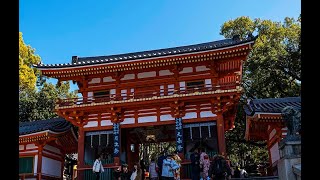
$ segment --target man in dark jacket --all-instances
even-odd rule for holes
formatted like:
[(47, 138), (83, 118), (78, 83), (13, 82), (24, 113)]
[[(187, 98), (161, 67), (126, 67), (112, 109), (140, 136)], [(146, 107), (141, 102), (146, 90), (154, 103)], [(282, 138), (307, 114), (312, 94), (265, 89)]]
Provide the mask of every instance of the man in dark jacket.
[(200, 155), (197, 151), (197, 149), (195, 149), (193, 153), (190, 156), (192, 171), (192, 172), (191, 176), (192, 180), (199, 180), (200, 178)]
[(130, 180), (131, 173), (130, 173), (128, 169), (128, 165), (127, 164), (123, 164), (122, 167), (122, 169), (120, 175), (121, 180)]
[(230, 179), (231, 177), (231, 169), (229, 165), (224, 157), (220, 155), (216, 155), (213, 159), (212, 163), (210, 165), (209, 172), (209, 176), (212, 178), (216, 180), (223, 180)]

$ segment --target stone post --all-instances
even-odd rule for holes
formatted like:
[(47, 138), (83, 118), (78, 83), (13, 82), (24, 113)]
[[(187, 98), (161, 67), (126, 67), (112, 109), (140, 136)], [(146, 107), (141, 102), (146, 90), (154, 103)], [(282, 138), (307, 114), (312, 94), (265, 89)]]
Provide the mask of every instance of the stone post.
[(280, 158), (278, 161), (278, 175), (280, 180), (295, 180), (297, 179), (295, 174), (294, 173), (293, 168), (298, 165), (301, 164), (301, 141), (283, 141), (279, 144), (279, 148)]

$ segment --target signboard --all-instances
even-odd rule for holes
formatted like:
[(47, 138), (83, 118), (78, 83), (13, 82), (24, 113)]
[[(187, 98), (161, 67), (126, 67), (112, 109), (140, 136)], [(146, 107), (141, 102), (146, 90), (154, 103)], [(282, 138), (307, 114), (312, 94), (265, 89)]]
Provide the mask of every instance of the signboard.
[(182, 118), (175, 118), (176, 126), (176, 150), (179, 152), (177, 153), (182, 153), (183, 151), (183, 133)]
[(120, 153), (120, 149), (119, 136), (120, 127), (120, 123), (114, 123), (113, 126), (114, 142), (114, 157), (119, 157)]

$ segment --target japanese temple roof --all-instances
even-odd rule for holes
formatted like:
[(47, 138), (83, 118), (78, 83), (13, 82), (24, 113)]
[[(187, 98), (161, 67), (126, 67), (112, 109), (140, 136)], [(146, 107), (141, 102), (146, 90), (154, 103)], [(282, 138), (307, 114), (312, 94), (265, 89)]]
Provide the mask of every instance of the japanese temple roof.
[(75, 67), (79, 67), (89, 65), (107, 64), (109, 63), (120, 62), (145, 59), (147, 58), (162, 57), (170, 55), (181, 55), (185, 54), (211, 50), (226, 48), (227, 47), (239, 45), (254, 41), (258, 36), (249, 36), (246, 38), (241, 40), (238, 38), (234, 38), (226, 39), (210, 42), (192, 45), (169, 48), (155, 50), (145, 51), (130, 53), (103, 56), (83, 57), (73, 57), (72, 63), (56, 64), (39, 64), (34, 66), (38, 68), (56, 68)]
[(256, 113), (281, 113), (282, 109), (286, 107), (287, 106), (292, 106), (294, 109), (301, 110), (301, 97), (286, 97), (284, 98), (278, 98), (258, 99), (253, 99), (248, 101), (247, 105), (244, 106), (245, 113), (249, 116), (253, 116)]
[(53, 119), (41, 120), (29, 122), (23, 122), (19, 123), (19, 135), (22, 135), (34, 133), (43, 131), (48, 130), (58, 133), (59, 132), (64, 132), (71, 128), (71, 123), (62, 118), (51, 118)]

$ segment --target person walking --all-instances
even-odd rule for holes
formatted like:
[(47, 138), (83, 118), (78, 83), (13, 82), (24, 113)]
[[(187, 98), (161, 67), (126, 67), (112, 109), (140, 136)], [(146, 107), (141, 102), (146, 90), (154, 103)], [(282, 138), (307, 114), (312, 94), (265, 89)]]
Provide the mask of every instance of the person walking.
[(92, 167), (93, 172), (96, 176), (96, 180), (99, 180), (100, 179), (100, 175), (103, 171), (104, 173), (104, 170), (101, 160), (103, 156), (102, 157), (102, 153), (95, 161), (93, 165), (93, 169)]

